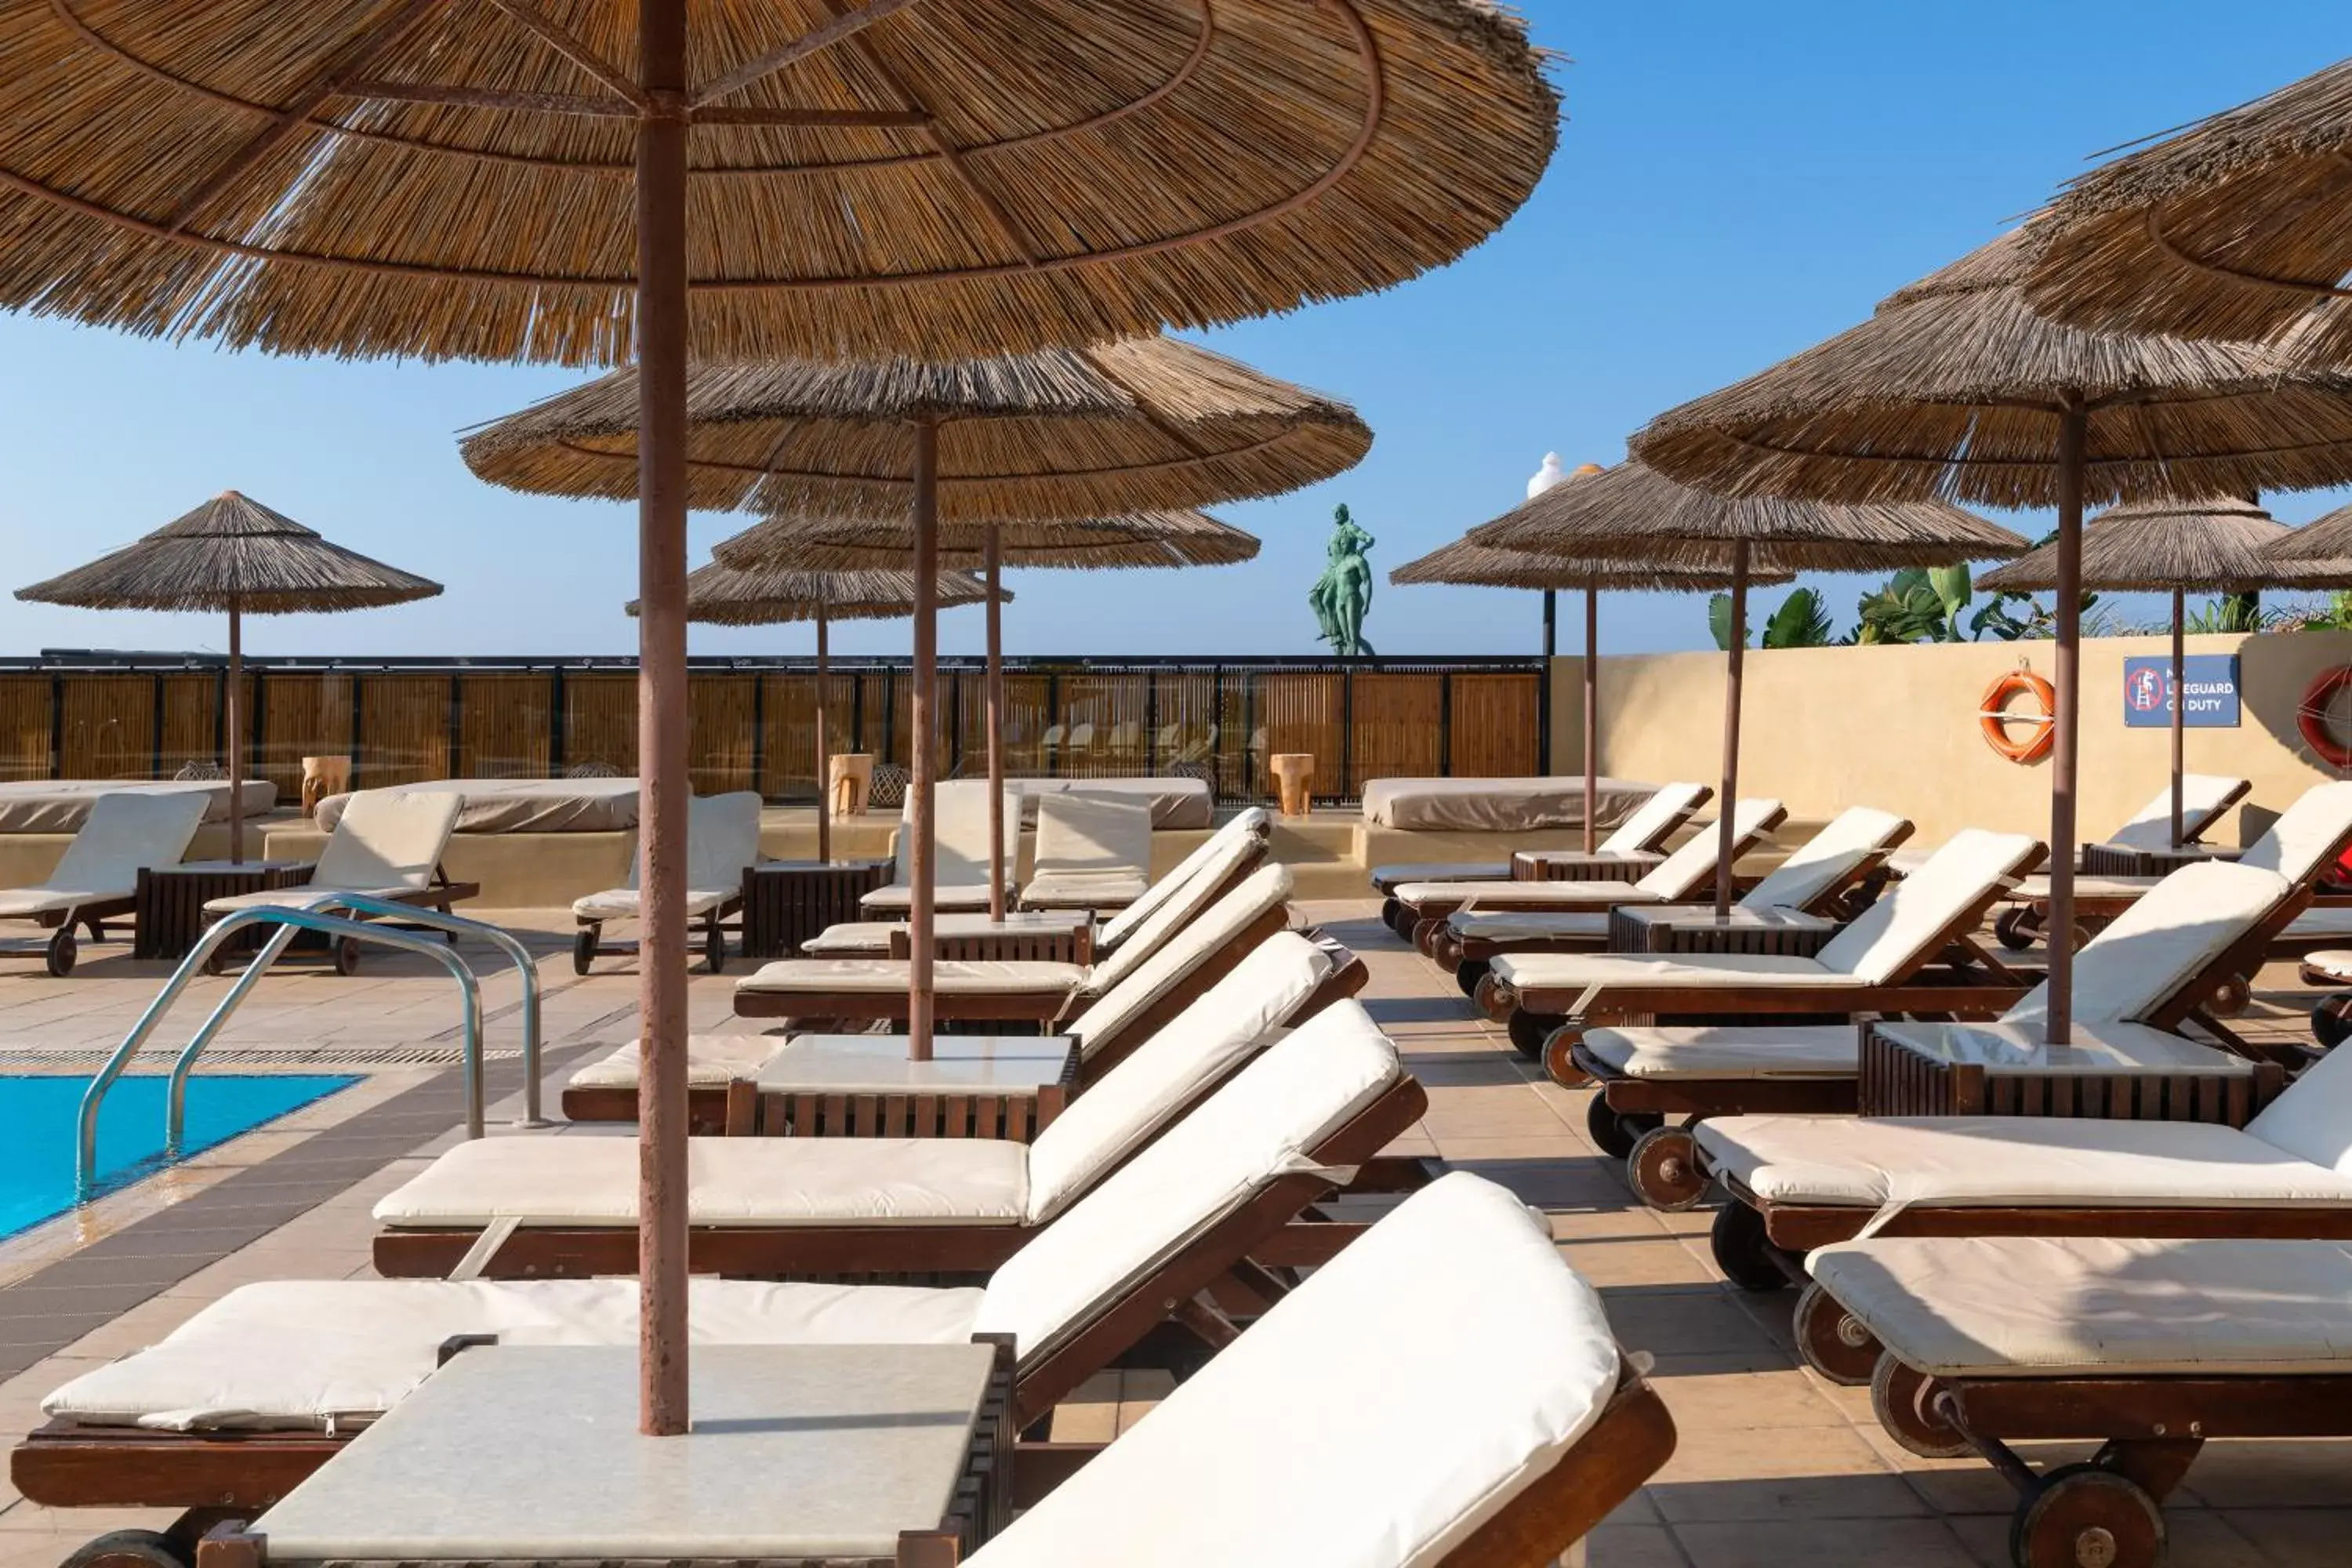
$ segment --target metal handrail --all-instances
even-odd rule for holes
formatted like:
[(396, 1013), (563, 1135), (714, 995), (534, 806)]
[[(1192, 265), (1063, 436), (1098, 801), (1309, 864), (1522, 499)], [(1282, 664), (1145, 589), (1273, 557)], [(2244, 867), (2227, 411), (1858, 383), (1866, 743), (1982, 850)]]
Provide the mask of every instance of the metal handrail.
[(177, 1149), (183, 1089), (186, 1069), (299, 930), (429, 955), (444, 965), (458, 982), (464, 1005), (462, 1029), (463, 1058), (467, 1080), (467, 1136), (478, 1140), (484, 1132), (480, 999), (476, 978), (446, 943), (383, 926), (333, 917), (307, 907), (274, 906), (236, 910), (207, 929), (87, 1089), (79, 1105), (76, 1162), (77, 1195), (84, 1200), (96, 1189), (98, 1119), (103, 1098), (192, 980), (231, 935), (255, 925), (272, 924), (285, 928), (271, 937), (175, 1061), (166, 1149)]
[(302, 907), (321, 910), (341, 910), (395, 919), (406, 925), (481, 939), (500, 949), (512, 963), (520, 981), (524, 1110), (518, 1126), (535, 1129), (548, 1125), (541, 1114), (541, 987), (537, 963), (521, 941), (499, 926), (357, 891), (331, 891), (303, 901)]

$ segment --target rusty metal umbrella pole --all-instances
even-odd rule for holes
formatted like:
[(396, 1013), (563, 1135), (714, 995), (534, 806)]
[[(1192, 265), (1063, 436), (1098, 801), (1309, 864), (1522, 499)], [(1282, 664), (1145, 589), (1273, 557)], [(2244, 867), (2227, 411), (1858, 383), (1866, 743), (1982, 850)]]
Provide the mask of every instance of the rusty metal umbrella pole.
[(815, 690), (814, 695), (815, 779), (818, 795), (816, 820), (817, 858), (820, 863), (830, 863), (833, 798), (830, 778), (830, 752), (827, 703), (830, 679), (827, 611), (824, 593), (820, 589), (814, 616)]
[(912, 731), (908, 831), (912, 836), (909, 857), (909, 975), (908, 1027), (910, 1060), (930, 1059), (934, 1020), (937, 727), (936, 706), (937, 646), (936, 587), (939, 558), (938, 475), (938, 423), (926, 417), (913, 426), (913, 569), (917, 578), (910, 714)]
[(1001, 922), (1005, 919), (1005, 883), (1009, 868), (1004, 815), (1003, 699), (1003, 640), (1000, 593), (1003, 559), (1003, 530), (992, 523), (986, 528), (983, 559), (984, 584), (987, 595), (985, 697), (987, 732), (988, 806), (990, 825), (990, 909), (992, 921)]

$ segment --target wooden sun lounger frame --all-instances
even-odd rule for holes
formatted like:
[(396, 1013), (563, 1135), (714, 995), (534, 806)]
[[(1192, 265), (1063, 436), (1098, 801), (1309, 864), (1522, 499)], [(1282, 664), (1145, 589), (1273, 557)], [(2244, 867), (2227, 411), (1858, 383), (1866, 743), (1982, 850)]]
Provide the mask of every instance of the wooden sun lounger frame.
[[(2049, 1561), (2111, 1561), (2118, 1568), (2141, 1568), (2155, 1562), (2163, 1542), (2160, 1508), (2210, 1438), (2311, 1438), (2352, 1436), (2352, 1374), (2086, 1374), (2059, 1369), (2017, 1376), (1929, 1375), (1885, 1352), (1871, 1378), (1873, 1404), (1884, 1427), (1905, 1447), (1929, 1457), (1957, 1457), (1975, 1450), (2019, 1492), (2012, 1539), (2045, 1543), (2060, 1553)], [(2038, 1473), (2011, 1446), (2013, 1442), (2086, 1439), (2103, 1445), (2087, 1463), (2058, 1466)], [(2094, 1556), (2079, 1555), (2094, 1530), (2105, 1532)]]
[[(1433, 957), (1433, 942), (1450, 916), (1475, 902), (1475, 893), (1409, 900), (1391, 897), (1401, 912), (1391, 923), (1424, 957)], [(1601, 862), (1579, 860), (1580, 874), (1552, 876), (1513, 882), (1513, 886), (1555, 882), (1561, 883), (1559, 904), (1513, 902), (1506, 912), (1518, 914), (1605, 910), (1610, 907), (1578, 900), (1575, 889), (1585, 882), (1616, 880), (1623, 874)], [(1734, 841), (1735, 889), (1743, 892), (1752, 887), (1756, 879), (1738, 877), (1735, 866), (1787, 820), (1787, 808), (1781, 805)], [(1626, 881), (1636, 881), (1657, 868), (1654, 861)], [(1717, 829), (1711, 823), (1699, 831), (1712, 836)], [(1715, 876), (1711, 868), (1705, 882), (1712, 888)]]
[(79, 942), (74, 933), (77, 927), (83, 928), (93, 943), (108, 941), (104, 921), (136, 913), (136, 893), (89, 899), (67, 908), (21, 916), (0, 917), (14, 921), (20, 920), (51, 933), (42, 949), (45, 968), (49, 976), (61, 978), (70, 974), (79, 955)]
[[(1584, 854), (1573, 851), (1540, 851), (1546, 858), (1540, 876), (1523, 870), (1520, 853), (1514, 850), (1505, 861), (1491, 863), (1497, 868), (1495, 877), (1455, 879), (1465, 880), (1576, 880), (1637, 879), (1666, 857), (1660, 847), (1714, 797), (1713, 788), (1701, 785), (1684, 805), (1642, 845), (1628, 852)], [(1383, 898), (1381, 921), (1403, 941), (1412, 942), (1419, 917), (1408, 915), (1404, 905), (1393, 896), (1395, 888), (1410, 879), (1379, 874), (1377, 868), (1370, 884)]]
[[(741, 940), (745, 928), (743, 913), (753, 880), (753, 868), (746, 867), (740, 888), (710, 909), (694, 917), (692, 930), (699, 930), (706, 973), (723, 973), (727, 959), (727, 937), (730, 931)], [(572, 963), (575, 975), (587, 975), (597, 957), (610, 955), (637, 955), (643, 945), (635, 939), (606, 942), (602, 930), (611, 920), (629, 917), (575, 915), (576, 927)]]
[[(265, 1510), (338, 1451), (349, 1437), (316, 1432), (173, 1432), (89, 1426), (52, 1419), (22, 1440), (11, 1455), (12, 1481), (24, 1495), (53, 1507), (174, 1507), (191, 1510), (181, 1532), (190, 1541), (219, 1519)], [(1031, 1426), (1095, 1373), (1116, 1363), (1170, 1322), (1200, 1352), (1220, 1350), (1237, 1331), (1210, 1299), (1222, 1290), (1259, 1304), (1279, 1297), (1288, 1287), (1253, 1258), (1279, 1251), (1286, 1229), (1310, 1218), (1332, 1188), (1326, 1176), (1293, 1171), (1265, 1184), (1242, 1205), (1213, 1223), (1018, 1374), (1011, 1399), (1014, 1428)], [(1318, 1163), (1370, 1164), (1373, 1152), (1419, 1117), (1420, 1086), (1404, 1079), (1314, 1151)], [(1364, 1227), (1333, 1226), (1332, 1252)]]
[[(854, 1276), (859, 1278), (982, 1274), (999, 1267), (1038, 1233), (1039, 1227), (1018, 1224), (690, 1226), (688, 1238), (688, 1267), (693, 1272), (753, 1279)], [(633, 1273), (637, 1257), (636, 1226), (633, 1224), (606, 1226), (530, 1226), (517, 1229), (480, 1271), (491, 1279), (570, 1278)], [(1423, 1114), (1427, 1100), (1422, 1086), (1409, 1075), (1398, 1080), (1313, 1152), (1317, 1164), (1329, 1167), (1364, 1167)], [(373, 1239), (373, 1266), (386, 1278), (446, 1278), (481, 1237), (483, 1226), (381, 1229)], [(1324, 1263), (1363, 1226), (1312, 1217), (1289, 1226), (1251, 1252), (1255, 1261), (1269, 1268)], [(1318, 1192), (1330, 1186), (1318, 1176)]]
[[(688, 1089), (689, 1132), (694, 1135), (811, 1135), (893, 1137), (963, 1136), (1010, 1138), (1026, 1142), (1034, 1137), (1083, 1086), (1074, 1061), (1071, 1078), (1037, 1096), (923, 1096), (866, 1094), (766, 1093), (746, 1078), (722, 1085)], [(634, 1086), (564, 1088), (560, 1103), (566, 1119), (581, 1121), (635, 1122), (639, 1100)], [(1293, 1026), (1315, 1016), (1339, 999), (1359, 995), (1370, 980), (1369, 970), (1360, 956), (1343, 948), (1345, 957), (1291, 1016)], [(1089, 1072), (1082, 1081), (1090, 1082), (1100, 1074)]]
[[(436, 862), (428, 882), (424, 887), (378, 892), (371, 889), (371, 895), (390, 901), (451, 914), (455, 903), (479, 897), (480, 883), (451, 881), (441, 863)], [(327, 951), (336, 973), (345, 975), (356, 973), (360, 963), (360, 944), (356, 939), (346, 937), (336, 940)], [(222, 950), (206, 960), (206, 973), (222, 973), (233, 956)], [(399, 923), (385, 917), (345, 912), (343, 918), (362, 921), (384, 921), (395, 926)], [(207, 927), (226, 916), (206, 914), (204, 921)], [(291, 893), (310, 886), (304, 883), (277, 890)], [(446, 932), (446, 939), (455, 943), (455, 932)]]
[[(1462, 936), (1448, 918), (1436, 921), (1424, 953), (1442, 968), (1452, 970), (1467, 994), (1475, 993), (1476, 981), (1494, 958), (1510, 952), (1601, 950), (1612, 945), (1605, 937), (1597, 942), (1587, 939), (1562, 937), (1509, 940)], [(1892, 853), (1913, 835), (1916, 826), (1903, 818), (1884, 842), (1802, 907), (1803, 912), (1833, 917), (1845, 915), (1853, 907), (1853, 895), (1880, 875)]]

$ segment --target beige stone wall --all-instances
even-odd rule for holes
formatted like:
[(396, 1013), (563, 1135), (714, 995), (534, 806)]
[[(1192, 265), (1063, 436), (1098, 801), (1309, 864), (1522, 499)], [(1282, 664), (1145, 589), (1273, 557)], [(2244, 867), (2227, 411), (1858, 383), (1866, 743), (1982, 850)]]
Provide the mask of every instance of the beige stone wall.
[[(2021, 661), (2049, 678), (2054, 650), (2047, 641), (1779, 650), (1748, 655), (1740, 793), (1777, 795), (1798, 815), (1813, 818), (1857, 803), (1901, 812), (1918, 824), (1920, 844), (1931, 845), (1965, 825), (2046, 833), (2050, 763), (2011, 764), (1982, 741), (1976, 718), (1986, 686)], [(2186, 741), (2189, 770), (2251, 777), (2252, 804), (2275, 811), (2328, 773), (2305, 748), (2294, 725), (2299, 697), (2317, 672), (2352, 660), (2352, 633), (2299, 633), (2268, 637), (2190, 637), (2190, 653), (2240, 653), (2243, 715), (2238, 729), (2189, 729)], [(1603, 658), (1601, 681), (1601, 771), (1613, 776), (1649, 779), (1718, 777), (1725, 658), (1713, 652)], [(2122, 671), (2126, 657), (2166, 654), (2167, 638), (2095, 638), (2084, 644), (2081, 826), (2092, 837), (2126, 816), (2165, 784), (2169, 734), (2163, 729), (2126, 730), (2123, 721)], [(1554, 673), (1556, 771), (1581, 767), (1574, 715), (1580, 661), (1559, 659)], [(2234, 838), (2234, 822), (2217, 837)]]

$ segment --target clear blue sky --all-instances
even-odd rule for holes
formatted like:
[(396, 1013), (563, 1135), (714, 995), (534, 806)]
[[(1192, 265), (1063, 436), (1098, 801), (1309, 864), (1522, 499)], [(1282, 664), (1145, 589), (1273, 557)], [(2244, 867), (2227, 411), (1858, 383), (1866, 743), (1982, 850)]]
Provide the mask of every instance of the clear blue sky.
[[(1555, 163), (1533, 200), (1498, 237), (1455, 266), (1388, 294), (1223, 331), (1207, 341), (1276, 374), (1354, 399), (1379, 435), (1362, 468), (1315, 490), (1223, 512), (1267, 542), (1258, 562), (1210, 574), (1015, 574), (1007, 638), (1014, 653), (1313, 652), (1305, 601), (1336, 501), (1376, 534), (1381, 573), (1514, 504), (1542, 454), (1614, 462), (1625, 435), (1656, 411), (1747, 374), (1853, 322), (1885, 292), (1987, 240), (2102, 149), (2257, 95), (2352, 50), (2341, 0), (2273, 0), (2246, 10), (2201, 0), (1990, 0), (1966, 9), (1847, 0), (1771, 7), (1718, 0), (1586, 6), (1530, 0), (1537, 39), (1561, 53), (1569, 118)], [(0, 516), (12, 587), (131, 541), (224, 487), (240, 488), (343, 542), (448, 584), (444, 598), (394, 610), (258, 622), (247, 637), (253, 651), (363, 654), (627, 652), (634, 635), (619, 606), (635, 590), (630, 507), (527, 499), (478, 485), (457, 460), (452, 433), (577, 380), (562, 371), (277, 360), (0, 316)], [(1383, 654), (1526, 652), (1538, 635), (1533, 595), (1389, 586), (1382, 581), (1366, 631)], [(218, 648), (222, 630), (205, 618), (76, 612), (0, 601), (0, 653), (58, 646)], [(1706, 646), (1704, 615), (1695, 601), (1621, 599), (1603, 610), (1603, 647), (1634, 652)], [(805, 652), (807, 630), (696, 631), (698, 652)], [(902, 651), (902, 625), (844, 629), (849, 651)], [(2305, 521), (2346, 496), (2276, 497), (2283, 521)], [(943, 620), (946, 651), (979, 651), (976, 614)], [(698, 514), (697, 552), (748, 520)], [(1843, 624), (1860, 584), (1824, 584)]]

